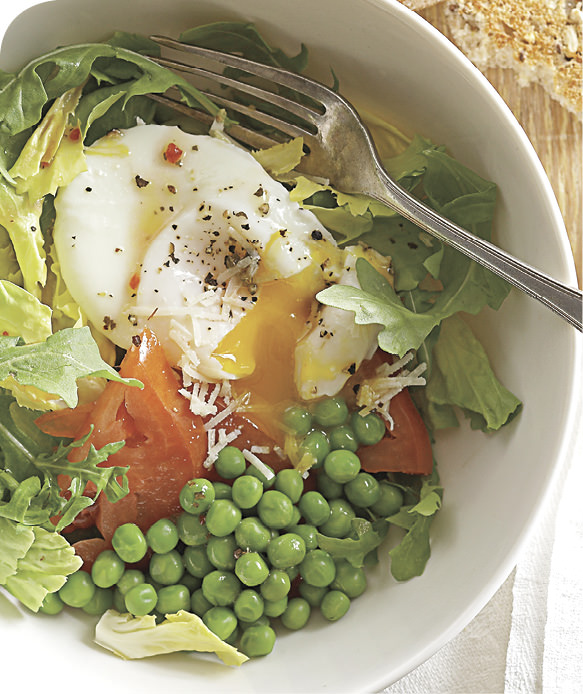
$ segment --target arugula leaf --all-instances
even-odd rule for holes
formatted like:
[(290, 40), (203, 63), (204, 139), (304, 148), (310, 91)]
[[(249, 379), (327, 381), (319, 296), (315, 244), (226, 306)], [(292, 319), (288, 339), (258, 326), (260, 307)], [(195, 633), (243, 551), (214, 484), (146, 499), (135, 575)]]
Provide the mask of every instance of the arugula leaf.
[(95, 342), (88, 327), (64, 329), (48, 337), (45, 342), (27, 345), (23, 344), (14, 344), (13, 340), (0, 336), (0, 384), (10, 377), (22, 384), (33, 386), (47, 393), (53, 393), (61, 397), (69, 407), (76, 407), (78, 400), (76, 380), (84, 376), (98, 376), (133, 386), (143, 386), (140, 382), (134, 379), (124, 379), (110, 366), (102, 360)]
[[(41, 525), (58, 515), (58, 523), (50, 528), (59, 531), (71, 523), (79, 512), (93, 503), (95, 499), (102, 491), (112, 503), (122, 498), (128, 493), (127, 467), (115, 466), (99, 467), (124, 445), (124, 441), (111, 443), (97, 450), (91, 444), (84, 459), (74, 463), (68, 460), (69, 453), (84, 446), (89, 435), (78, 441), (67, 444), (40, 431), (35, 423), (37, 413), (18, 406), (10, 395), (0, 393), (0, 517), (29, 525)], [(59, 475), (70, 479), (64, 496), (59, 481)], [(95, 487), (93, 499), (83, 494), (89, 482)]]
[(357, 538), (335, 538), (317, 533), (318, 544), (320, 548), (326, 551), (335, 559), (346, 559), (353, 567), (362, 567), (368, 554), (379, 546), (387, 533), (388, 525), (384, 520), (380, 519), (373, 522), (357, 517), (352, 520), (352, 529)]
[(431, 553), (430, 542), (430, 528), (436, 513), (441, 507), (443, 491), (437, 480), (437, 473), (434, 467), (434, 473), (428, 478), (424, 479), (419, 494), (419, 501), (414, 505), (402, 507), (397, 514), (389, 517), (385, 520), (407, 531), (400, 543), (389, 551), (391, 559), (391, 573), (396, 580), (405, 581), (422, 574)]

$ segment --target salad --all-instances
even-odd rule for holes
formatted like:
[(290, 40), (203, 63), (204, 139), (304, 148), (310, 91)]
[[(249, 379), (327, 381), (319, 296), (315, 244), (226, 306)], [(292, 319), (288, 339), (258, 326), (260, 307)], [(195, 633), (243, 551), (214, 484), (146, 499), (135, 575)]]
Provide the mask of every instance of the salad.
[[(98, 617), (95, 641), (126, 659), (183, 650), (215, 652), (227, 665), (270, 653), (275, 644), (275, 625), (296, 631), (318, 610), (329, 621), (340, 619), (366, 588), (366, 569), (388, 551), (392, 578), (401, 582), (422, 574), (430, 555), (430, 527), (444, 497), (431, 447), (436, 431), (457, 425), (462, 412), (476, 429), (493, 433), (519, 413), (521, 402), (496, 379), (485, 351), (463, 317), (489, 307), (497, 310), (510, 290), (505, 282), (431, 237), (378, 202), (334, 190), (333, 182), (298, 173), (303, 151), (301, 139), (252, 153), (228, 138), (227, 115), (188, 82), (149, 59), (159, 48), (145, 37), (118, 32), (106, 42), (57, 48), (13, 74), (0, 73), (0, 587), (29, 609), (55, 615), (68, 606)], [(482, 237), (490, 238), (497, 189), (422, 136), (407, 137), (385, 122), (365, 113), (388, 172), (441, 213)], [(298, 72), (307, 66), (307, 49), (292, 57), (268, 45), (252, 25), (222, 21), (185, 31), (180, 40), (241, 55)], [(206, 131), (147, 96), (176, 89), (185, 103), (208, 110), (215, 122)]]

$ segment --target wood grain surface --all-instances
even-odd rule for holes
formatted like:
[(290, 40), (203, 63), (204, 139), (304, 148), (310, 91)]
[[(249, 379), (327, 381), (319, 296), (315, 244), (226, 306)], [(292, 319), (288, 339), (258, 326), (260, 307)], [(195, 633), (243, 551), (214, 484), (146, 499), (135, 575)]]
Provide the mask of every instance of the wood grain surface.
[[(582, 286), (582, 275), (583, 183), (582, 123), (576, 116), (562, 107), (546, 93), (544, 89), (536, 84), (520, 88), (512, 69), (489, 68), (484, 74), (513, 112), (529, 138), (550, 180), (563, 216), (574, 256), (579, 286)], [(422, 10), (418, 13), (450, 39), (441, 4)]]

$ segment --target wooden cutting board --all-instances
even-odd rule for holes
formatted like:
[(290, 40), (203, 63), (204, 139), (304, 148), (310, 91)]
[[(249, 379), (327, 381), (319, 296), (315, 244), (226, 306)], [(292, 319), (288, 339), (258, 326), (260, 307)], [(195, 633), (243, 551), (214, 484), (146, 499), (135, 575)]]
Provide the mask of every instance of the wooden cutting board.
[[(490, 68), (483, 73), (506, 102), (527, 134), (550, 180), (563, 216), (574, 256), (579, 286), (582, 286), (582, 266), (583, 188), (582, 123), (576, 116), (562, 107), (546, 93), (544, 89), (536, 84), (520, 87), (512, 70), (508, 69)], [(443, 4), (422, 10), (418, 13), (450, 39), (444, 17)]]

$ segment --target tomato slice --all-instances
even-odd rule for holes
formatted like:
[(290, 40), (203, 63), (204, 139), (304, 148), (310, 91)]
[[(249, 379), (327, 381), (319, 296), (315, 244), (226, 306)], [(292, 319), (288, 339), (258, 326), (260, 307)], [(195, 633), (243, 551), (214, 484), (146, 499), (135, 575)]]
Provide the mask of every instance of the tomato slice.
[(390, 413), (395, 425), (391, 431), (387, 426), (387, 432), (383, 439), (375, 445), (361, 447), (358, 452), (362, 468), (368, 472), (400, 472), (410, 474), (426, 475), (431, 474), (433, 467), (433, 457), (431, 443), (427, 429), (407, 390), (405, 388), (390, 400)]

